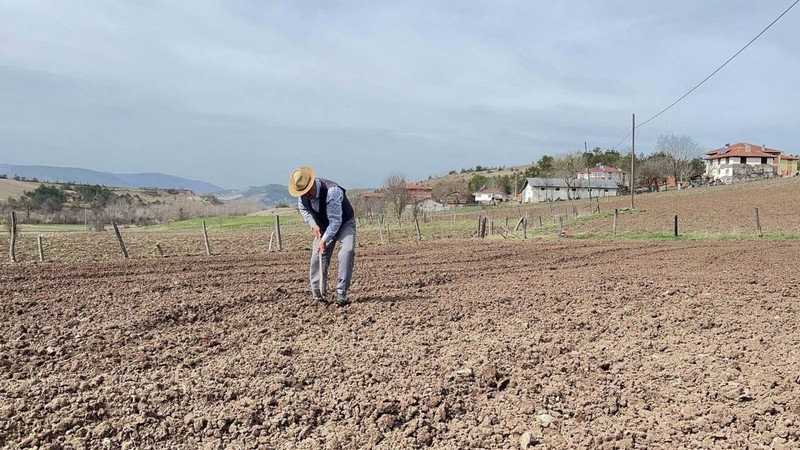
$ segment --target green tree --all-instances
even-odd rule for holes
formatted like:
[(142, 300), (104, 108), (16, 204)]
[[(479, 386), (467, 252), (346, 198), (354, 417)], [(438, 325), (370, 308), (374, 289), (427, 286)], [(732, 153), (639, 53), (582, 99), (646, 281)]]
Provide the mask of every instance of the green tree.
[(523, 174), (523, 178), (532, 178), (539, 177), (541, 174), (541, 170), (538, 164), (533, 164), (526, 169)]
[(539, 168), (540, 174), (547, 175), (551, 174), (553, 170), (553, 167), (555, 160), (554, 158), (548, 155), (543, 155), (540, 159), (536, 164)]
[(469, 181), (468, 185), (471, 192), (474, 192), (483, 188), (487, 186), (490, 182), (489, 178), (483, 175), (477, 174), (473, 174)]
[(689, 180), (694, 179), (703, 175), (706, 173), (706, 167), (703, 158), (698, 157), (691, 160), (687, 174)]
[(45, 214), (56, 212), (61, 210), (67, 198), (63, 191), (55, 187), (42, 184), (33, 191), (25, 192), (24, 196), (29, 200), (29, 204), (31, 209), (40, 211)]
[(80, 201), (86, 204), (94, 210), (99, 210), (105, 207), (113, 200), (117, 197), (110, 189), (104, 186), (96, 185), (92, 186), (88, 185), (75, 186), (75, 191), (78, 193)]

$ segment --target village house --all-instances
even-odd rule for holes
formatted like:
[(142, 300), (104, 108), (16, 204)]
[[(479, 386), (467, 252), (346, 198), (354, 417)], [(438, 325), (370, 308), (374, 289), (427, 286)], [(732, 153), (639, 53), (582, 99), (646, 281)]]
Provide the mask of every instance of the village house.
[(799, 170), (798, 163), (800, 158), (792, 155), (784, 154), (779, 150), (767, 148), (764, 146), (764, 151), (775, 156), (774, 162), (775, 170), (777, 176), (786, 177), (796, 176)]
[(433, 192), (433, 188), (424, 185), (420, 183), (412, 182), (406, 184), (406, 192), (412, 197), (415, 202), (423, 200), (432, 197)]
[(495, 189), (482, 188), (474, 193), (473, 192), (473, 196), (476, 202), (483, 203), (494, 203), (502, 201), (506, 199), (506, 194), (502, 191)]
[(522, 191), (522, 203), (533, 203), (562, 200), (575, 199), (585, 199), (592, 198), (617, 196), (619, 187), (615, 181), (607, 180), (597, 180), (591, 181), (584, 179), (575, 179), (569, 186), (563, 178), (527, 178)]
[(598, 164), (593, 167), (587, 168), (585, 172), (578, 173), (578, 179), (594, 181), (607, 180), (616, 182), (619, 185), (626, 185), (627, 181), (627, 173), (623, 170), (614, 167)]
[[(411, 182), (406, 184), (406, 193), (410, 200), (407, 209), (415, 209), (426, 212), (445, 210), (449, 207), (437, 201), (432, 198), (433, 189), (420, 183)], [(375, 191), (370, 192), (364, 192), (360, 194), (364, 199), (368, 203), (376, 205), (386, 201), (386, 196), (383, 192)]]
[[(412, 204), (432, 197), (433, 189), (419, 183), (412, 182), (406, 184), (405, 192), (412, 199)], [(365, 192), (361, 194), (365, 199), (378, 200), (385, 198), (385, 194), (379, 191)]]
[(447, 205), (441, 203), (429, 197), (423, 200), (416, 202), (414, 206), (418, 211), (427, 213), (431, 212), (435, 212), (442, 211), (449, 209)]
[(725, 183), (778, 176), (793, 176), (797, 174), (798, 168), (798, 157), (784, 154), (779, 150), (746, 143), (737, 143), (735, 144), (727, 144), (721, 148), (708, 151), (704, 160), (706, 167), (706, 176), (714, 180), (718, 180)]

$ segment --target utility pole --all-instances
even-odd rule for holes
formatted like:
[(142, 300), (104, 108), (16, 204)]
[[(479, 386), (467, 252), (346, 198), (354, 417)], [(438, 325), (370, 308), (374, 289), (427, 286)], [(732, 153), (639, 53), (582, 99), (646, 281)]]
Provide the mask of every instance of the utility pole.
[[(591, 187), (590, 174), (590, 170), (591, 162), (587, 160), (587, 166), (586, 170), (587, 176), (587, 183), (589, 194), (589, 199), (591, 202), (592, 198)], [(588, 146), (586, 141), (584, 142), (585, 150), (585, 155), (589, 154), (588, 153)]]
[(635, 118), (635, 114), (632, 114), (632, 130), (631, 163), (631, 169), (629, 185), (630, 185), (630, 208), (634, 210), (634, 182), (635, 176), (634, 172), (635, 150), (635, 131), (636, 125)]

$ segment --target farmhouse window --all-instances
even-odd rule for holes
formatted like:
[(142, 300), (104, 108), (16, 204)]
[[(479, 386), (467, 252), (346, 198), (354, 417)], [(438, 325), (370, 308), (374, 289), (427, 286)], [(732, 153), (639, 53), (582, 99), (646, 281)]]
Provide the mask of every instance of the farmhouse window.
[(607, 193), (608, 191), (608, 189), (606, 189), (603, 191)]
[(767, 159), (766, 157), (762, 157), (761, 160), (761, 164), (767, 164)]
[(540, 190), (543, 191), (546, 189), (543, 187), (541, 187)]
[(556, 186), (555, 191), (560, 191), (560, 189), (561, 188), (557, 187)]
[[(745, 157), (740, 157), (740, 164), (746, 164), (747, 160), (747, 158)], [(764, 159), (763, 157), (762, 160)], [(762, 163), (763, 165), (763, 162)]]

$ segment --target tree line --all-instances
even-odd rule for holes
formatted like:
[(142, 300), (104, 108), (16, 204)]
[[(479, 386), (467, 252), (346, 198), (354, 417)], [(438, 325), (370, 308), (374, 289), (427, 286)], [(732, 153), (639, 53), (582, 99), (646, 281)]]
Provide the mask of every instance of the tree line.
[[(502, 166), (496, 167), (479, 165), (472, 168), (463, 168), (459, 171), (451, 170), (449, 176), (427, 183), (433, 188), (432, 199), (444, 204), (464, 204), (473, 202), (473, 194), (480, 189), (493, 189), (511, 196), (517, 195), (523, 188), (527, 178), (543, 177), (562, 179), (569, 188), (578, 184), (578, 174), (598, 165), (617, 168), (629, 173), (631, 169), (631, 150), (595, 149), (574, 151), (555, 156), (545, 155), (525, 168), (512, 168), (509, 173), (492, 175), (493, 171), (509, 170)], [(702, 149), (690, 136), (659, 135), (650, 154), (640, 153), (633, 160), (635, 180), (634, 186), (652, 191), (661, 189), (671, 177), (678, 184), (703, 177), (705, 169), (702, 157)], [(383, 185), (378, 191), (382, 196), (356, 197), (351, 199), (360, 217), (367, 219), (382, 218), (387, 212), (399, 222), (405, 212), (409, 211), (412, 217), (416, 217), (417, 208), (406, 188), (407, 180), (402, 174), (394, 173), (387, 177)], [(620, 188), (624, 191), (628, 189), (629, 181), (626, 177)], [(469, 177), (454, 177), (460, 174), (469, 174)]]
[[(455, 179), (443, 182), (442, 190), (434, 188), (434, 198), (440, 201), (450, 192), (458, 192), (464, 197), (483, 188), (498, 190), (508, 195), (517, 195), (524, 185), (527, 178), (541, 177), (563, 179), (569, 187), (577, 184), (578, 174), (598, 165), (618, 168), (628, 173), (631, 169), (631, 153), (629, 149), (624, 152), (613, 149), (602, 150), (599, 146), (587, 151), (575, 151), (555, 156), (545, 155), (523, 170), (513, 169), (511, 174), (499, 175), (491, 175), (489, 171), (481, 174), (472, 169), (462, 173), (473, 173), (467, 180)], [(702, 149), (690, 136), (658, 135), (655, 146), (649, 154), (639, 153), (633, 161), (635, 179), (633, 185), (651, 190), (658, 190), (671, 178), (678, 184), (701, 178), (705, 171), (702, 155)]]
[[(108, 187), (97, 185), (77, 185), (70, 183), (61, 184), (42, 184), (32, 191), (27, 191), (18, 199), (10, 198), (5, 202), (0, 202), (0, 211), (4, 220), (12, 210), (22, 213), (20, 219), (27, 223), (85, 224), (93, 229), (100, 231), (113, 220), (123, 224), (148, 225), (174, 220), (184, 220), (197, 217), (236, 215), (243, 215), (263, 209), (260, 205), (251, 202), (224, 204), (218, 199), (211, 195), (196, 197), (180, 195), (178, 190), (170, 189), (146, 189), (141, 192), (150, 198), (127, 191), (119, 195)], [(164, 196), (163, 200), (156, 198)]]

